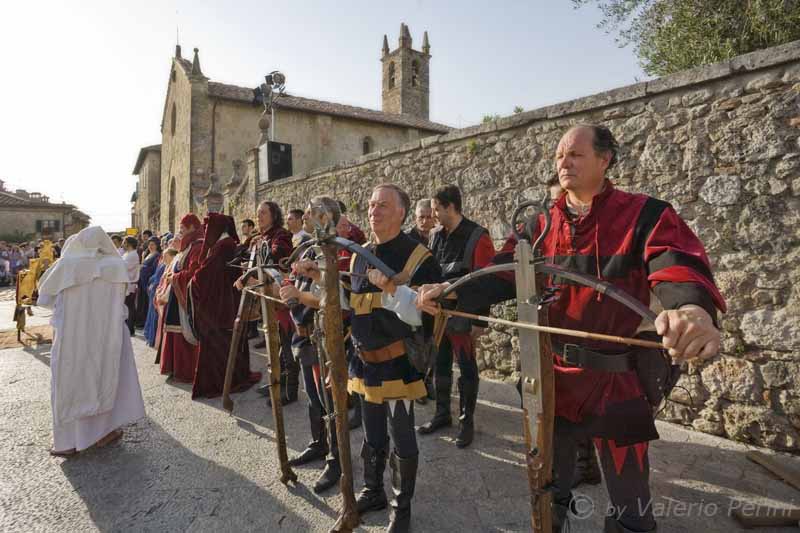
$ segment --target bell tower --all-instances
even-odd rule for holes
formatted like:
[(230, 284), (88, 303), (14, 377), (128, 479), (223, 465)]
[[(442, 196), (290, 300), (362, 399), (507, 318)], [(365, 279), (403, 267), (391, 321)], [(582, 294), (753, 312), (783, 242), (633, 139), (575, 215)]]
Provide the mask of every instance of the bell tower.
[(388, 38), (384, 34), (382, 52), (382, 111), (387, 113), (407, 115), (429, 120), (429, 78), (430, 48), (427, 31), (423, 34), (422, 51), (412, 49), (412, 38), (408, 27), (405, 23), (401, 23), (398, 49), (389, 51)]

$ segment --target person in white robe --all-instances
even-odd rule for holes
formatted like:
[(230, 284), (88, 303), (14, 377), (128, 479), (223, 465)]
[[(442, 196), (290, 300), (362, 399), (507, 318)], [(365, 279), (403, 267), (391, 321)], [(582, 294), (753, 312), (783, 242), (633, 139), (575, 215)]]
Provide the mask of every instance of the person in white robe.
[(38, 305), (51, 308), (54, 336), (51, 353), (51, 397), (54, 443), (51, 452), (55, 455), (71, 455), (94, 445), (103, 446), (121, 438), (121, 427), (145, 417), (144, 405), (129, 333), (125, 323), (127, 311), (124, 301), (130, 279), (126, 266), (109, 237), (99, 226), (84, 229), (66, 241), (61, 257), (40, 279)]

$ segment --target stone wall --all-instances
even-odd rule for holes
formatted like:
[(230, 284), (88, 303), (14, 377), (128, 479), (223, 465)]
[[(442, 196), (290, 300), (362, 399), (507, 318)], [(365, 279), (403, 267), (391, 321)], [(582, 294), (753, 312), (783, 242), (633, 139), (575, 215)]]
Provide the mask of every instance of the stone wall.
[[(192, 84), (182, 67), (173, 59), (173, 75), (170, 79), (165, 105), (162, 128), (161, 175), (161, 202), (159, 231), (177, 230), (178, 225), (177, 220), (191, 209), (189, 183), (190, 175), (192, 132)], [(172, 110), (174, 105), (175, 111), (175, 122), (174, 133), (172, 126)], [(170, 209), (170, 198), (174, 198), (174, 209)], [(172, 186), (174, 179), (174, 191)]]
[[(508, 117), (498, 121), (411, 143), (299, 177), (258, 187), (259, 199), (273, 198), (285, 208), (300, 207), (314, 194), (327, 194), (346, 201), (356, 222), (366, 227), (366, 208), (371, 186), (384, 180), (399, 183), (415, 198), (429, 196), (441, 184), (456, 183), (465, 191), (465, 213), (488, 227), (498, 244), (509, 229), (509, 216), (520, 199), (542, 196), (546, 179), (554, 174), (553, 154), (559, 138), (568, 126), (580, 122), (601, 122), (611, 127), (623, 146), (620, 163), (611, 176), (621, 189), (646, 193), (669, 201), (705, 243), (720, 287), (730, 308), (722, 320), (723, 344), (720, 356), (704, 364), (690, 364), (661, 416), (703, 431), (795, 453), (800, 452), (800, 246), (800, 41), (709, 66)], [(482, 370), (496, 376), (514, 377), (516, 340), (512, 332), (497, 329), (484, 339), (480, 356)]]

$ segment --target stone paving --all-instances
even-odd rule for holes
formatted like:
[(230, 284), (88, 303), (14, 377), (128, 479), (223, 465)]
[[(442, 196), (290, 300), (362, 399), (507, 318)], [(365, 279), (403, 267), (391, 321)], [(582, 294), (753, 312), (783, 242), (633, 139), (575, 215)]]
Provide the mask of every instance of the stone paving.
[[(138, 335), (133, 341), (148, 417), (128, 427), (121, 442), (101, 450), (91, 450), (71, 459), (53, 458), (47, 452), (51, 442), (49, 347), (0, 350), (0, 531), (209, 531), (326, 531), (337, 515), (340, 499), (332, 492), (320, 497), (311, 492), (320, 464), (296, 468), (300, 483), (287, 488), (279, 482), (272, 419), (263, 399), (252, 390), (236, 395), (235, 417), (220, 408), (220, 399), (191, 402), (189, 386), (168, 384), (153, 363), (154, 354)], [(413, 528), (416, 532), (529, 531), (529, 512), (516, 391), (506, 384), (483, 381), (477, 415), (476, 443), (462, 451), (453, 445), (455, 429), (420, 440), (421, 466), (414, 506)], [(661, 515), (659, 532), (727, 532), (740, 530), (729, 514), (729, 509), (745, 502), (777, 506), (800, 505), (800, 494), (743, 457), (746, 446), (660, 422), (661, 440), (651, 444), (653, 507)], [(285, 408), (290, 456), (301, 450), (309, 438), (305, 404), (299, 402)], [(582, 487), (578, 492), (592, 500), (596, 510), (585, 519), (573, 521), (572, 532), (599, 532), (606, 504), (605, 490), (600, 487)], [(381, 532), (387, 521), (388, 511), (365, 515), (362, 531)], [(351, 434), (354, 459), (358, 459), (361, 429)], [(417, 406), (417, 421), (429, 419), (434, 409)], [(266, 358), (254, 353), (251, 366), (263, 371)], [(357, 491), (362, 480), (360, 461), (354, 460)], [(799, 459), (781, 455), (779, 459), (800, 469)]]

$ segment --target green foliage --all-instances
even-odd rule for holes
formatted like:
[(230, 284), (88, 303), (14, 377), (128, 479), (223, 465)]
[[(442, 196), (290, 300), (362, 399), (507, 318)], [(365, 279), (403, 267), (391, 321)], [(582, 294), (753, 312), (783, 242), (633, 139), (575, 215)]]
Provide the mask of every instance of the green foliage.
[(487, 114), (482, 117), (482, 123), (485, 123), (484, 124), (499, 120), (501, 116), (497, 114)]
[(513, 113), (515, 114), (519, 114), (524, 112), (524, 108), (520, 106), (515, 106), (513, 109)]
[(596, 4), (604, 16), (598, 27), (609, 32), (618, 32), (617, 43), (621, 46), (632, 44), (643, 68), (649, 74), (659, 76), (702, 65), (726, 60), (738, 55), (800, 39), (800, 0), (572, 0), (574, 7), (578, 8), (588, 4)]
[(477, 143), (473, 138), (466, 143), (466, 149), (469, 154), (474, 154), (477, 150)]
[(18, 230), (10, 233), (4, 233), (0, 234), (0, 241), (4, 241), (8, 243), (13, 244), (31, 241), (35, 237), (35, 233), (23, 233)]

